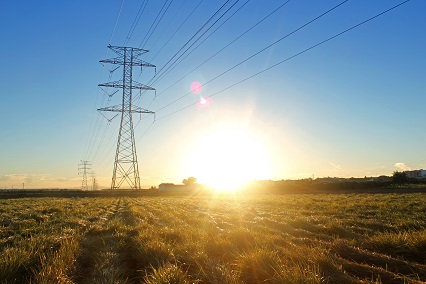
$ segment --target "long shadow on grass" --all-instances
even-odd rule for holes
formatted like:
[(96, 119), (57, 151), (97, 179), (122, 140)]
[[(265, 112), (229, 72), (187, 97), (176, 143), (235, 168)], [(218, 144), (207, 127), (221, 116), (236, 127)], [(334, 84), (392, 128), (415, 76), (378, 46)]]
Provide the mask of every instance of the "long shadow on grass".
[(126, 204), (121, 204), (114, 213), (110, 215), (103, 226), (96, 226), (90, 229), (86, 234), (81, 244), (81, 250), (76, 262), (76, 268), (73, 279), (77, 283), (89, 283), (100, 282), (107, 279), (116, 283), (139, 283), (138, 279), (142, 277), (140, 269), (141, 263), (137, 253), (135, 253), (135, 238), (138, 233), (134, 228), (135, 222), (134, 218), (128, 209)]

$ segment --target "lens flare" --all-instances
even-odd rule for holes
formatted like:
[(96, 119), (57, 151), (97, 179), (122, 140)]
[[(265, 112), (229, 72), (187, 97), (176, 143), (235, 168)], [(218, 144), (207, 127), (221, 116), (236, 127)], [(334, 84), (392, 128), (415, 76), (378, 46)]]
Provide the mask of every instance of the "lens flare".
[(195, 94), (200, 94), (202, 91), (202, 84), (199, 82), (197, 81), (195, 81), (191, 83), (190, 88), (191, 92)]
[(201, 96), (197, 104), (197, 108), (200, 109), (207, 108), (211, 103), (211, 99), (209, 98), (205, 98)]

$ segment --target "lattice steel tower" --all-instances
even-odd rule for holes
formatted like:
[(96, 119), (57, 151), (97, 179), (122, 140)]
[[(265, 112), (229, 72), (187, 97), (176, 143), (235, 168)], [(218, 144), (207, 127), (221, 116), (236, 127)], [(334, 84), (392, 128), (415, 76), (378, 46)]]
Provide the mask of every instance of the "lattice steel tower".
[(82, 190), (88, 190), (87, 179), (87, 174), (88, 172), (91, 168), (91, 163), (88, 161), (83, 161), (82, 159), (81, 164), (78, 164), (79, 168), (78, 166), (79, 174), (83, 174), (82, 186)]
[(121, 88), (123, 91), (122, 104), (98, 109), (98, 111), (121, 112), (121, 120), (116, 151), (111, 189), (115, 189), (120, 188), (124, 181), (129, 185), (131, 189), (140, 189), (140, 181), (134, 134), (132, 115), (134, 113), (141, 113), (154, 114), (154, 112), (132, 105), (132, 90), (136, 89), (143, 90), (155, 90), (155, 89), (132, 80), (133, 66), (148, 67), (154, 67), (156, 66), (143, 61), (138, 57), (149, 51), (139, 48), (111, 46), (107, 46), (119, 56), (111, 59), (102, 60), (99, 62), (121, 65), (123, 66), (123, 80), (100, 84), (98, 86), (105, 87)]

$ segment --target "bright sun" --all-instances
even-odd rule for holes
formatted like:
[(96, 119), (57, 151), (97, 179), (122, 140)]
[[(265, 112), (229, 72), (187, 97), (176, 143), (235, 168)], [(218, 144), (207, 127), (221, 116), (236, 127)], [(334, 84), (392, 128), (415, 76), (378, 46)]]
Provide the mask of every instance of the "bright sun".
[(255, 179), (262, 179), (270, 177), (269, 162), (266, 156), (265, 149), (260, 140), (243, 128), (230, 127), (225, 129), (223, 128), (210, 132), (198, 140), (192, 149), (188, 161), (188, 172), (195, 176), (199, 182), (207, 185), (222, 191), (232, 191), (248, 181)]

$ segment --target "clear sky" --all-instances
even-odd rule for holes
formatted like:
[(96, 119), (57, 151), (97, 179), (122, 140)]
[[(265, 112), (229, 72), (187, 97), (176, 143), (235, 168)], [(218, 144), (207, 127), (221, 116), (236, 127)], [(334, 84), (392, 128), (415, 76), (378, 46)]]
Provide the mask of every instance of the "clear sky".
[[(292, 0), (193, 72), (188, 73), (230, 43), (286, 1), (268, 0), (210, 0), (138, 1), (134, 0), (62, 1), (18, 1), (4, 1), (0, 10), (1, 65), (0, 160), (0, 188), (29, 188), (52, 187), (77, 187), (82, 184), (77, 168), (81, 160), (89, 160), (101, 187), (110, 186), (119, 125), (118, 117), (109, 122), (95, 109), (120, 103), (120, 92), (109, 101), (107, 95), (96, 85), (120, 78), (120, 69), (110, 74), (98, 61), (115, 55), (107, 50), (107, 45), (142, 47), (151, 51), (141, 58), (157, 66), (157, 77), (153, 68), (135, 69), (134, 78), (144, 84), (151, 82), (158, 93), (148, 92), (134, 101), (137, 105), (156, 112), (155, 118), (134, 116), (138, 158), (142, 186), (155, 186), (162, 182), (180, 183), (184, 177), (195, 176), (202, 182), (216, 184), (247, 179), (294, 179), (325, 176), (356, 177), (388, 175), (396, 170), (426, 168), (426, 33), (426, 0), (412, 0), (389, 12), (233, 87), (228, 87), (376, 15), (404, 1), (401, 0), (350, 0), (221, 76), (217, 76), (337, 5), (343, 1)], [(168, 62), (223, 4), (225, 9), (231, 8), (222, 18), (214, 17), (210, 24), (217, 22), (193, 47), (206, 40), (162, 77)], [(190, 85), (194, 82), (202, 83), (202, 91), (198, 94), (191, 93)], [(139, 21), (135, 21), (142, 3), (146, 4)], [(168, 8), (163, 17), (159, 12), (163, 6)]]

